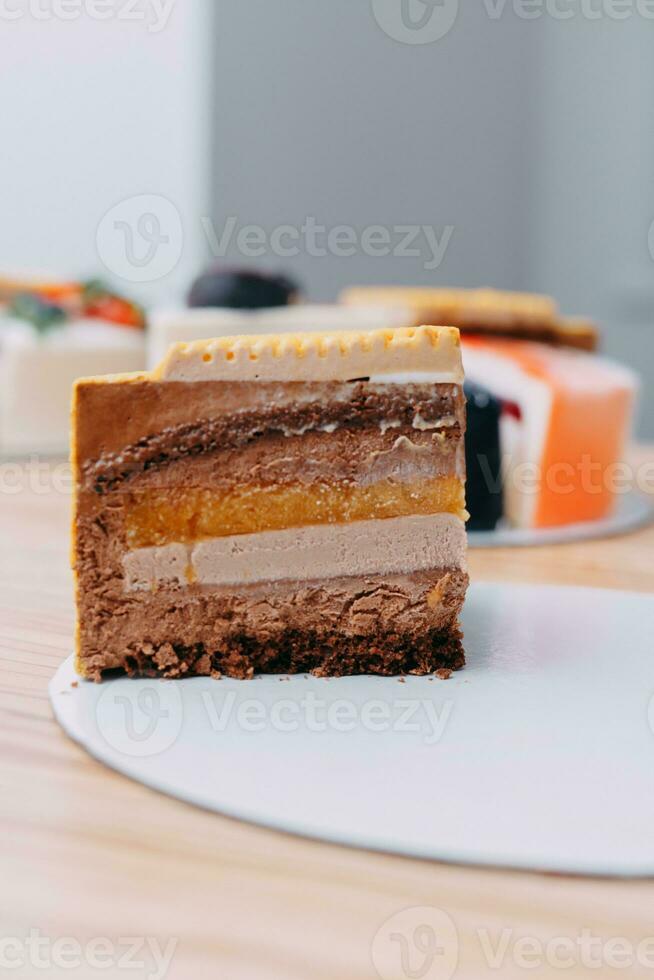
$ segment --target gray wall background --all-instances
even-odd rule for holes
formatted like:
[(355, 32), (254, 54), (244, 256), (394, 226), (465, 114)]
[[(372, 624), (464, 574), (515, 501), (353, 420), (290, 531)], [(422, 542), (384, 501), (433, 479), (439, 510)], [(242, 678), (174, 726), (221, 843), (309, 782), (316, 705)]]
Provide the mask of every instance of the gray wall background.
[[(233, 241), (226, 254), (238, 262), (285, 270), (298, 277), (311, 299), (330, 299), (349, 283), (480, 285), (553, 292), (565, 312), (591, 314), (604, 324), (607, 350), (645, 372), (640, 433), (654, 438), (654, 339), (654, 263), (648, 247), (648, 231), (654, 216), (654, 62), (651, 56), (654, 25), (633, 11), (628, 20), (586, 19), (572, 0), (573, 18), (558, 21), (546, 13), (531, 21), (517, 15), (510, 1), (503, 7), (494, 0), (459, 3), (458, 18), (448, 34), (430, 44), (406, 44), (389, 37), (377, 23), (368, 0), (223, 0), (214, 10), (213, 229), (219, 236), (230, 215), (238, 228), (254, 223), (269, 232), (281, 224), (301, 228), (309, 215), (327, 228), (346, 223), (360, 232), (369, 225), (432, 225), (440, 236), (446, 226), (454, 227), (441, 265), (435, 270), (424, 268), (432, 253), (425, 247), (419, 257), (339, 255), (282, 257), (270, 252), (252, 259)], [(421, 0), (409, 0), (415, 17), (425, 10)]]
[[(215, 0), (192, 0), (191, 4), (174, 3), (164, 29), (150, 33), (151, 4), (147, 18), (134, 20), (118, 16), (127, 5), (112, 4), (114, 16), (107, 20), (86, 16), (80, 3), (75, 19), (53, 17), (53, 3), (32, 5), (42, 16), (32, 16), (28, 2), (0, 4), (0, 265), (2, 272), (46, 272), (66, 278), (77, 276), (111, 278), (116, 271), (104, 267), (97, 250), (96, 235), (104, 214), (120, 202), (142, 194), (162, 195), (176, 206), (188, 231), (177, 265), (170, 275), (143, 284), (114, 277), (117, 286), (149, 304), (178, 300), (205, 256), (192, 231), (210, 208), (210, 124), (213, 108), (210, 74), (214, 63), (212, 10)], [(7, 12), (23, 12), (17, 20), (6, 20)], [(144, 242), (136, 242), (142, 255)]]

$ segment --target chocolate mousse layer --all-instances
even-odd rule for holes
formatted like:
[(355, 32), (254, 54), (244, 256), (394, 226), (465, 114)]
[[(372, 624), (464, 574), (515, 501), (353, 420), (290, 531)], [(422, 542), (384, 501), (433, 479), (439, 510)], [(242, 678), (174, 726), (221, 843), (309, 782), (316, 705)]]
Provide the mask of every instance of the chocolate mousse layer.
[(99, 682), (115, 669), (132, 675), (174, 677), (221, 674), (244, 679), (256, 673), (312, 672), (318, 675), (430, 673), (440, 668), (459, 669), (465, 662), (457, 616), (469, 581), (465, 571), (439, 569), (405, 575), (353, 577), (325, 581), (283, 582), (234, 587), (166, 587), (155, 595), (90, 593), (81, 608), (84, 675)]
[[(205, 454), (240, 449), (264, 437), (271, 439), (311, 433), (364, 432), (370, 426), (384, 431), (408, 428), (413, 432), (438, 431), (457, 437), (461, 434), (464, 404), (460, 386), (444, 384), (378, 385), (365, 382), (300, 384), (262, 384), (247, 382), (233, 384), (137, 381), (125, 386), (91, 385), (77, 389), (78, 447), (81, 474), (85, 484), (101, 492), (146, 471)], [(107, 432), (107, 419), (113, 419), (113, 427)]]

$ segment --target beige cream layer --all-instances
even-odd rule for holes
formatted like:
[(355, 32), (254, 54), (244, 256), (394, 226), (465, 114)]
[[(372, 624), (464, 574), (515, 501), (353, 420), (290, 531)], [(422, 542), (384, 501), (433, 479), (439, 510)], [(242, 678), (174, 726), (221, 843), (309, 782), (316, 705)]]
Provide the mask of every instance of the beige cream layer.
[(172, 347), (160, 367), (151, 376), (158, 380), (191, 382), (206, 381), (348, 381), (359, 378), (415, 371), (429, 372), (433, 380), (443, 383), (462, 384), (463, 376), (459, 332), (453, 327), (422, 327), (360, 332), (306, 333), (228, 337), (178, 344)]
[(136, 549), (126, 553), (123, 560), (126, 591), (151, 590), (161, 583), (170, 582), (184, 586), (193, 583), (212, 586), (247, 584), (266, 581), (323, 579), (357, 575), (398, 574), (437, 568), (466, 569), (466, 536), (464, 523), (455, 515), (439, 514), (357, 522), (353, 524), (314, 526), (210, 539), (190, 545), (177, 544)]

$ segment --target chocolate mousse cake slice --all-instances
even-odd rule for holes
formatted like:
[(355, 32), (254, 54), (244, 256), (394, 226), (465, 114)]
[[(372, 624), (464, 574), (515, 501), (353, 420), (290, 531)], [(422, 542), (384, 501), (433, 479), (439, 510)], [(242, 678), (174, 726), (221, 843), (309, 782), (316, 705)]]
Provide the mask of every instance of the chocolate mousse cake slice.
[(467, 587), (464, 482), (465, 404), (458, 330), (425, 326), (385, 331), (244, 336), (176, 345), (153, 373), (93, 378), (78, 382), (75, 388), (73, 458), (76, 486), (73, 557), (77, 584), (79, 674), (97, 681), (117, 670), (132, 675), (174, 677), (224, 674), (245, 679), (257, 673), (313, 672), (318, 675), (428, 673), (441, 668), (457, 669), (464, 664), (458, 618)]

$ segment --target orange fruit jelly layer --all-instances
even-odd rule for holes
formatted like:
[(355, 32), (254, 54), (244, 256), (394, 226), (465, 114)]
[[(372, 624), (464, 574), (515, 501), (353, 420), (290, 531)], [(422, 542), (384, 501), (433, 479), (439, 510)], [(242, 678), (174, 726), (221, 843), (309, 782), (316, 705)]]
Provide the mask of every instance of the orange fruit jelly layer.
[(199, 488), (166, 490), (157, 488), (133, 492), (125, 507), (127, 545), (131, 548), (161, 546), (172, 543), (190, 543), (209, 538), (277, 530), (303, 526), (441, 513), (451, 513), (466, 519), (464, 484), (456, 476), (447, 476), (408, 483), (382, 482), (369, 486), (334, 484), (247, 486), (225, 493)]

